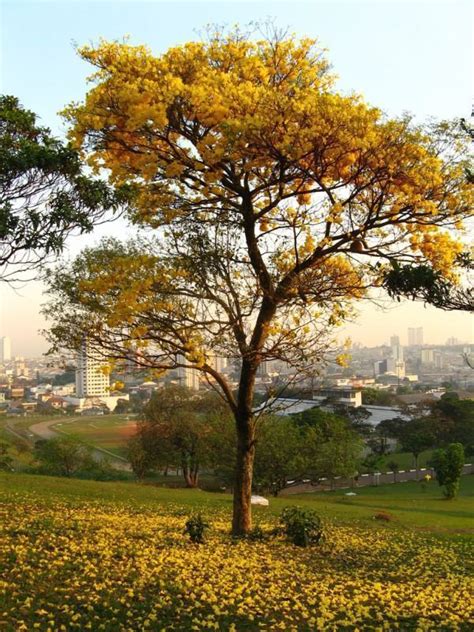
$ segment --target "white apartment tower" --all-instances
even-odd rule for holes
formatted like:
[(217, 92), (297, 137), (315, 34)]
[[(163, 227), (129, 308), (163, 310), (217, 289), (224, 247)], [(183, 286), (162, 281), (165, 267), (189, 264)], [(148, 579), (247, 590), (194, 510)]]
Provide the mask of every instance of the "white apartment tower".
[(0, 340), (0, 362), (6, 362), (11, 360), (11, 339), (7, 336), (3, 336)]
[(222, 372), (227, 366), (227, 358), (221, 356), (215, 355), (210, 358), (209, 363), (212, 368), (218, 372)]
[(188, 367), (178, 367), (178, 377), (180, 385), (188, 388), (194, 390), (199, 390), (199, 386), (200, 382), (199, 377), (199, 371)]
[(97, 397), (105, 397), (110, 395), (110, 376), (104, 374), (103, 369), (106, 362), (103, 356), (93, 349), (85, 338), (77, 355), (76, 382), (76, 394), (77, 398)]
[(390, 338), (391, 350), (391, 355), (392, 359), (399, 361), (403, 361), (403, 348), (400, 344), (400, 340), (398, 336), (393, 336)]
[(418, 327), (416, 328), (408, 328), (408, 346), (419, 346), (423, 345), (423, 327)]

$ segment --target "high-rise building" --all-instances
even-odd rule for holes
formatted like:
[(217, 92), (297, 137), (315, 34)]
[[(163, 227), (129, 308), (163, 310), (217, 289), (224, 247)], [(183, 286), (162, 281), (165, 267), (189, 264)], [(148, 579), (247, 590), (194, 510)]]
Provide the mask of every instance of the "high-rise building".
[(403, 348), (400, 344), (400, 340), (398, 336), (393, 336), (390, 338), (391, 348), (391, 358), (398, 361), (403, 361)]
[(448, 346), (455, 346), (461, 344), (458, 338), (454, 337), (451, 337), (447, 339), (446, 344)]
[(423, 345), (423, 327), (418, 327), (416, 328), (408, 328), (408, 346), (419, 346)]
[(397, 376), (399, 378), (405, 378), (405, 363), (402, 359), (390, 358), (386, 360), (387, 364), (387, 373)]
[(374, 373), (376, 377), (383, 374), (387, 372), (387, 359), (383, 360), (382, 360), (374, 362)]
[(226, 358), (222, 356), (221, 356), (216, 355), (212, 356), (208, 362), (213, 369), (220, 373), (221, 372), (227, 367), (227, 358)]
[(11, 342), (9, 336), (3, 336), (0, 340), (0, 362), (6, 362), (11, 360)]
[(91, 345), (85, 338), (77, 355), (76, 382), (76, 395), (78, 398), (99, 397), (105, 397), (110, 395), (110, 376), (104, 373), (104, 367), (107, 363), (104, 357), (96, 350)]
[(434, 359), (435, 353), (433, 349), (423, 349), (421, 352), (421, 363), (424, 364), (432, 364), (434, 363)]
[(399, 336), (395, 335), (392, 335), (390, 339), (390, 346), (393, 347), (397, 345), (400, 345), (400, 340)]
[(188, 388), (194, 390), (199, 390), (200, 381), (199, 376), (199, 371), (195, 369), (188, 367), (178, 367), (178, 378), (180, 385)]
[[(188, 388), (194, 390), (199, 390), (200, 382), (200, 371), (187, 366), (178, 366), (176, 374), (180, 385)], [(178, 363), (179, 362), (185, 363), (186, 361), (184, 355), (178, 354), (176, 358)]]

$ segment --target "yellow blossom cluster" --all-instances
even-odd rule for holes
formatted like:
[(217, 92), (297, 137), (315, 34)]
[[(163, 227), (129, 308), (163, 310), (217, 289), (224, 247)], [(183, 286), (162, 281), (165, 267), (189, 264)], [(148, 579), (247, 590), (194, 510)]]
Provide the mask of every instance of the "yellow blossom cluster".
[(177, 504), (158, 504), (152, 508), (94, 501), (56, 499), (50, 504), (27, 492), (2, 494), (0, 552), (0, 618), (2, 630), (20, 632), (38, 630), (43, 632), (101, 630), (110, 632), (148, 630), (309, 631), (458, 630), (469, 630), (470, 587), (466, 566), (468, 543), (462, 539), (450, 541), (423, 534), (384, 527), (328, 525), (325, 543), (303, 550), (277, 538), (264, 542), (232, 541), (227, 533), (228, 509), (202, 509), (214, 527), (204, 545), (192, 545), (182, 531), (188, 509)]

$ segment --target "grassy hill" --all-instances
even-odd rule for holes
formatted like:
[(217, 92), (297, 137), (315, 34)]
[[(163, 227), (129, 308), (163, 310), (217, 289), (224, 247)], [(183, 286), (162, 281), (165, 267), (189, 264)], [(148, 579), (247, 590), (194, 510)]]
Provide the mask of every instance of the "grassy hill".
[[(298, 504), (314, 508), (324, 520), (326, 536), (323, 545), (300, 550), (279, 537), (262, 542), (233, 541), (228, 534), (232, 497), (195, 490), (174, 490), (130, 483), (102, 483), (15, 474), (0, 474), (0, 569), (0, 628), (10, 631), (25, 630), (208, 630), (469, 630), (469, 584), (468, 565), (474, 489), (474, 477), (463, 477), (461, 498), (450, 502), (441, 499), (440, 489), (433, 483), (424, 492), (420, 484), (412, 483), (357, 490), (357, 496), (347, 497), (341, 492), (271, 499), (269, 508), (255, 508), (255, 521), (267, 530), (274, 526), (283, 505)], [(187, 516), (199, 510), (213, 526), (204, 545), (192, 545), (182, 531)], [(389, 522), (380, 522), (372, 517), (381, 510), (393, 515)]]

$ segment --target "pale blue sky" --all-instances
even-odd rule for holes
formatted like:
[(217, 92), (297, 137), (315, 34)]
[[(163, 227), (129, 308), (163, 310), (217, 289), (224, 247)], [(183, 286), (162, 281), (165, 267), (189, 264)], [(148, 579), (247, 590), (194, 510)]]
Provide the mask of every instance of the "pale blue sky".
[[(3, 0), (1, 5), (1, 91), (18, 96), (26, 107), (38, 113), (42, 121), (60, 135), (65, 130), (57, 113), (68, 101), (81, 99), (86, 89), (85, 78), (91, 71), (76, 55), (73, 45), (97, 41), (99, 37), (118, 40), (129, 34), (131, 43), (145, 43), (158, 53), (173, 45), (198, 37), (198, 31), (208, 23), (242, 24), (271, 17), (279, 27), (287, 27), (299, 35), (317, 37), (327, 51), (342, 90), (361, 92), (371, 102), (394, 116), (408, 110), (420, 118), (469, 116), (472, 98), (473, 57), (472, 52), (472, 3), (462, 0), (431, 1), (359, 2), (355, 0), (324, 2), (193, 2), (127, 1), (105, 0), (93, 2), (66, 0), (56, 2)], [(370, 345), (385, 341), (392, 332), (405, 336), (407, 326), (424, 325), (426, 341), (443, 342), (450, 335), (472, 340), (472, 323), (466, 315), (444, 314), (408, 304), (390, 311), (387, 315), (364, 307), (362, 319), (348, 330), (354, 339)], [(41, 321), (36, 315), (41, 298), (41, 287), (36, 283), (21, 288), (21, 297), (4, 287), (1, 296), (0, 335), (11, 335), (15, 354), (43, 351), (44, 345), (36, 333)], [(78, 239), (70, 244), (74, 253), (86, 240)], [(102, 234), (114, 228), (101, 229)]]

